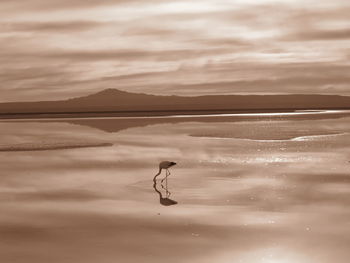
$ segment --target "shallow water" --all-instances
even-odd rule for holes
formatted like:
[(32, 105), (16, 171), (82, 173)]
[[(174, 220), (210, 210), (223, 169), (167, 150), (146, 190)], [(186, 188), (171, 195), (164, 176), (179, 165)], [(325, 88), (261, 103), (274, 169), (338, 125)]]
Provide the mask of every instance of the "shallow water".
[[(121, 119), (116, 118), (96, 119), (0, 121), (0, 168), (1, 174), (0, 197), (0, 262), (23, 263), (42, 262), (63, 263), (168, 262), (229, 263), (233, 262), (262, 263), (346, 263), (349, 257), (350, 229), (350, 113), (328, 113), (320, 114), (231, 116), (175, 118)], [(176, 161), (177, 165), (171, 168), (167, 184), (157, 180), (154, 187), (153, 178), (158, 171), (158, 163), (164, 160)], [(167, 198), (178, 203), (169, 205)], [(159, 180), (166, 175), (164, 170)]]

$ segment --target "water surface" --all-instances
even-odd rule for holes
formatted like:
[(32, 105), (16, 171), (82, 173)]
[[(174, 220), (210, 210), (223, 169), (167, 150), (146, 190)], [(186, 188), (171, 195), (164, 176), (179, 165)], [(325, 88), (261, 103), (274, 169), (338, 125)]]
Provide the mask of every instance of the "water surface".
[[(43, 262), (61, 263), (170, 262), (227, 263), (232, 262), (267, 263), (347, 263), (350, 256), (348, 246), (350, 239), (350, 173), (350, 114), (346, 112), (312, 112), (305, 114), (283, 114), (244, 116), (206, 116), (146, 118), (107, 118), (51, 120), (0, 121), (0, 164), (1, 174), (0, 197), (0, 262), (22, 263)], [(154, 186), (153, 177), (158, 171), (158, 163), (164, 160), (176, 161), (177, 165), (171, 168), (167, 187), (158, 180)], [(167, 206), (164, 197), (177, 202)]]

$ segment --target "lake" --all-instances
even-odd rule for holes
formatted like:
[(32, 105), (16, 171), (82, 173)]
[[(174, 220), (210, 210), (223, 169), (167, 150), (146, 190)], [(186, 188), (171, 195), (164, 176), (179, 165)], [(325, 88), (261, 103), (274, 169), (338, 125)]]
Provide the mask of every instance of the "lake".
[[(0, 263), (93, 263), (140, 262), (229, 263), (233, 262), (260, 263), (348, 263), (350, 256), (350, 111), (305, 111), (293, 113), (235, 114), (211, 116), (179, 116), (144, 118), (113, 118), (5, 120), (0, 121)], [(169, 169), (172, 174), (162, 183), (165, 171), (153, 181), (160, 162), (166, 160), (178, 163)]]

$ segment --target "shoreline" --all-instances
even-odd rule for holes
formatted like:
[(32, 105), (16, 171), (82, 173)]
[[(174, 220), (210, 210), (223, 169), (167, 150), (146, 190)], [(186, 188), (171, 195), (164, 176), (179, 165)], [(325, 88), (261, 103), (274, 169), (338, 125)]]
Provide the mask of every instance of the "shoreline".
[(38, 112), (18, 113), (0, 113), (0, 120), (41, 119), (59, 119), (90, 118), (144, 118), (161, 117), (199, 117), (203, 116), (207, 117), (214, 116), (237, 116), (249, 114), (276, 114), (280, 113), (283, 114), (292, 113), (313, 114), (327, 112), (337, 113), (350, 110), (350, 108), (331, 108), (309, 109), (301, 108), (299, 109), (230, 109), (214, 110), (210, 109), (202, 110), (170, 110), (162, 111), (164, 110), (136, 111), (111, 111), (89, 112), (44, 112), (36, 113)]

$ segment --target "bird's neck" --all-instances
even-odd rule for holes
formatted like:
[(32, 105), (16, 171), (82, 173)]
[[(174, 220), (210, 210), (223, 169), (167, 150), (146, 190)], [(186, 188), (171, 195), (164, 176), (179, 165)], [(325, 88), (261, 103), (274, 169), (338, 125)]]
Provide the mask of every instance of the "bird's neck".
[(157, 174), (156, 174), (154, 178), (161, 174), (161, 172), (162, 168), (159, 168), (159, 170)]

